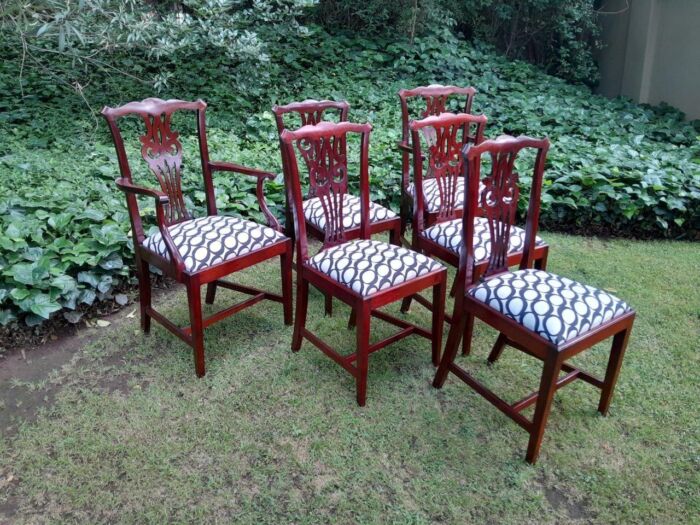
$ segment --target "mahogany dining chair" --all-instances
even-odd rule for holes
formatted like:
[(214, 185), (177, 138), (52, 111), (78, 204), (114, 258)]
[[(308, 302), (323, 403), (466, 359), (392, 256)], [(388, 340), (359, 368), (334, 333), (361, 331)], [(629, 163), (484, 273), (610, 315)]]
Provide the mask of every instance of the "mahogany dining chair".
[[(299, 351), (303, 338), (308, 340), (355, 377), (357, 404), (365, 406), (369, 355), (412, 334), (420, 335), (431, 342), (433, 364), (437, 367), (442, 336), (446, 279), (446, 269), (439, 263), (403, 247), (371, 239), (369, 184), (369, 141), (371, 126), (367, 124), (321, 122), (316, 125), (307, 125), (295, 131), (284, 130), (281, 135), (285, 158), (285, 183), (289, 189), (297, 242), (297, 298), (292, 350)], [(356, 321), (356, 352), (343, 356), (306, 327), (309, 284), (349, 305), (353, 310)], [(381, 307), (428, 288), (432, 288), (434, 305), (430, 331), (380, 311)], [(325, 220), (323, 246), (316, 255), (310, 257), (301, 185), (300, 166), (305, 167), (320, 200)], [(345, 197), (348, 190), (348, 134), (359, 134), (360, 237), (350, 238), (347, 232)], [(379, 342), (370, 343), (371, 316), (383, 320), (400, 328), (397, 333)]]
[[(285, 324), (292, 325), (292, 266), (293, 246), (291, 240), (284, 236), (278, 222), (268, 208), (264, 196), (264, 182), (275, 178), (274, 174), (228, 162), (210, 162), (207, 141), (204, 101), (161, 100), (155, 97), (117, 107), (106, 107), (101, 111), (109, 126), (116, 150), (121, 177), (116, 180), (117, 187), (125, 193), (134, 241), (134, 250), (139, 283), (141, 326), (145, 333), (150, 332), (150, 319), (154, 319), (193, 348), (196, 374), (201, 377), (205, 374), (204, 328), (264, 299), (282, 303)], [(196, 217), (187, 209), (182, 190), (183, 151), (178, 132), (172, 128), (173, 115), (179, 112), (193, 112), (196, 120), (200, 159), (206, 200), (206, 216)], [(256, 197), (267, 222), (267, 226), (232, 216), (220, 215), (217, 210), (213, 180), (215, 172), (233, 172), (257, 178)], [(183, 328), (177, 326), (151, 306), (150, 264), (186, 287), (191, 325)], [(136, 117), (145, 125), (145, 133), (139, 137), (141, 156), (160, 185), (159, 190), (133, 184), (131, 168), (118, 120), (127, 117)], [(282, 295), (223, 280), (225, 276), (275, 257), (280, 257)], [(206, 318), (202, 317), (201, 288), (207, 284), (206, 303), (214, 303), (217, 285), (252, 296), (246, 300), (224, 309)], [(155, 202), (157, 233), (147, 236), (144, 231), (137, 196), (149, 197)]]
[[(549, 145), (548, 139), (502, 136), (497, 139), (466, 146), (463, 153), (466, 183), (460, 268), (465, 274), (464, 287), (458, 291), (454, 306), (452, 322), (444, 354), (433, 383), (436, 388), (441, 388), (450, 372), (463, 381), (530, 434), (526, 460), (534, 464), (538, 456), (554, 393), (577, 378), (602, 390), (597, 410), (603, 415), (607, 414), (635, 317), (635, 311), (625, 302), (608, 292), (531, 266), (535, 255), (542, 182), (546, 155)], [(490, 390), (455, 362), (459, 339), (475, 317), (501, 333), (488, 358), (489, 364), (496, 361), (507, 344), (544, 363), (538, 390), (511, 404)], [(518, 270), (509, 270), (509, 247), (520, 194), (519, 176), (516, 170), (516, 158), (525, 148), (535, 152), (522, 258)], [(612, 346), (604, 379), (600, 379), (568, 362), (574, 356), (611, 337)], [(483, 210), (491, 236), (491, 248), (487, 266), (476, 279), (475, 264), (476, 258), (474, 238), (476, 212), (479, 208)], [(480, 176), (483, 155), (489, 155), (491, 163), (490, 173), (485, 178)], [(528, 419), (520, 412), (535, 405), (533, 419)]]

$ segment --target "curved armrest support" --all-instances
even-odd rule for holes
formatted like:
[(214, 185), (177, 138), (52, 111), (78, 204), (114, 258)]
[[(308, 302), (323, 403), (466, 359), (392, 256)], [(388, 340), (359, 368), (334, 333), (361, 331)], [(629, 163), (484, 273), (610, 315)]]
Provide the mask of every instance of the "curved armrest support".
[[(405, 152), (412, 154), (413, 152), (413, 148), (407, 143), (400, 141), (398, 142), (397, 143), (397, 147), (400, 151)], [(421, 157), (424, 161), (426, 159), (425, 154), (421, 153)]]
[(169, 198), (164, 192), (157, 190), (134, 185), (130, 180), (123, 178), (119, 178), (115, 180), (115, 182), (119, 189), (128, 194), (133, 194), (147, 196), (154, 198), (157, 204), (163, 205), (169, 203)]
[(209, 162), (209, 167), (211, 171), (222, 171), (239, 173), (255, 177), (257, 178), (256, 195), (260, 208), (267, 221), (268, 226), (276, 230), (281, 232), (282, 229), (276, 217), (272, 214), (267, 205), (264, 194), (264, 182), (267, 180), (273, 180), (277, 177), (275, 174), (229, 162)]
[(154, 198), (156, 211), (156, 222), (169, 254), (176, 267), (176, 272), (178, 275), (182, 273), (185, 267), (184, 262), (180, 254), (176, 248), (165, 222), (165, 214), (163, 206), (169, 203), (169, 198), (164, 192), (135, 185), (127, 179), (123, 178), (119, 178), (114, 181), (118, 188), (127, 194), (147, 196)]
[(397, 148), (401, 151), (409, 153), (412, 153), (412, 147), (407, 143), (402, 141), (398, 141), (400, 142), (397, 142)]
[[(413, 150), (412, 146), (407, 143), (403, 141), (397, 141), (397, 149), (402, 152), (402, 186), (405, 191), (410, 183), (410, 163), (409, 156), (413, 154)], [(421, 159), (424, 160), (426, 159), (425, 154), (421, 153)]]

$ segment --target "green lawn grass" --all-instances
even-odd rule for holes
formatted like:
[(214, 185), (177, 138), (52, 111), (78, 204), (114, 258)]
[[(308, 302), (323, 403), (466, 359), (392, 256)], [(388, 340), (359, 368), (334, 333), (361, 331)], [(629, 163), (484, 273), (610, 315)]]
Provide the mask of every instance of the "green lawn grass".
[[(149, 338), (138, 333), (138, 319), (127, 319), (85, 348), (49, 382), (62, 385), (52, 406), (0, 443), (0, 473), (17, 481), (0, 485), (0, 505), (17, 507), (13, 522), (96, 522), (387, 523), (620, 523), (677, 523), (697, 520), (700, 513), (700, 426), (697, 415), (700, 360), (700, 251), (698, 243), (614, 241), (546, 234), (552, 245), (549, 270), (611, 290), (637, 308), (637, 318), (609, 417), (596, 414), (598, 390), (578, 381), (557, 394), (537, 466), (524, 463), (527, 434), (453, 376), (440, 392), (430, 385), (434, 373), (426, 340), (410, 337), (371, 356), (367, 407), (357, 408), (352, 377), (306, 342), (297, 355), (290, 352), (291, 328), (283, 326), (280, 305), (265, 302), (210, 328), (206, 336), (208, 375), (197, 381), (189, 349), (157, 324)], [(484, 363), (495, 333), (477, 324), (472, 355), (460, 362), (512, 401), (537, 387), (540, 367), (536, 361), (510, 348), (494, 368)], [(346, 327), (348, 310), (337, 302), (335, 316), (324, 319), (322, 296), (312, 291), (308, 326), (333, 344), (350, 351), (355, 339)], [(277, 264), (267, 264), (240, 277), (251, 285), (278, 286)], [(180, 291), (160, 301), (163, 310), (183, 324), (187, 322), (186, 296)], [(575, 360), (600, 375), (605, 368), (607, 347), (601, 346)], [(429, 314), (415, 304), (408, 318), (428, 326)], [(396, 329), (374, 321), (373, 340)], [(234, 297), (222, 289), (217, 304)]]

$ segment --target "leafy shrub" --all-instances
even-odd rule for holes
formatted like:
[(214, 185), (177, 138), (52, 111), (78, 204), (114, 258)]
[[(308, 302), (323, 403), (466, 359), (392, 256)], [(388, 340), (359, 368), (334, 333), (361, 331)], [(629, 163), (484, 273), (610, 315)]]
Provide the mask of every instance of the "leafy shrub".
[[(622, 99), (608, 100), (540, 72), (533, 66), (476, 49), (448, 34), (416, 38), (415, 43), (351, 38), (311, 27), (308, 34), (269, 49), (271, 83), (264, 89), (243, 90), (233, 83), (223, 55), (196, 56), (177, 67), (164, 97), (203, 98), (209, 103), (209, 139), (212, 159), (233, 161), (281, 172), (274, 120), (269, 110), (273, 103), (324, 97), (350, 100), (352, 120), (372, 122), (374, 129), (371, 140), (371, 183), (373, 198), (398, 210), (400, 161), (394, 145), (401, 133), (397, 89), (437, 82), (476, 86), (475, 110), (489, 116), (488, 136), (504, 133), (547, 135), (552, 142), (546, 174), (541, 220), (543, 227), (586, 234), (599, 233), (629, 236), (698, 238), (700, 227), (700, 144), (697, 130), (673, 109), (644, 107)], [(132, 244), (124, 199), (112, 182), (119, 175), (115, 155), (104, 123), (95, 120), (81, 96), (35, 71), (25, 72), (22, 87), (18, 83), (21, 55), (11, 42), (0, 40), (0, 47), (6, 60), (0, 63), (0, 84), (5, 87), (0, 110), (0, 323), (18, 319), (33, 325), (52, 315), (68, 314), (79, 304), (111, 299), (115, 288), (131, 279)], [(151, 95), (151, 88), (129, 77), (94, 73), (82, 93), (94, 107), (117, 104)], [(257, 210), (253, 180), (244, 176), (219, 174), (215, 181), (220, 212), (261, 218)], [(187, 200), (197, 215), (205, 210), (192, 121), (180, 127), (186, 151), (184, 187)], [(146, 58), (131, 54), (114, 57), (119, 67), (156, 72)], [(266, 187), (272, 208), (281, 216), (283, 190), (280, 178)], [(71, 64), (57, 60), (55, 67), (71, 72)], [(152, 215), (152, 202), (143, 201), (145, 211)], [(154, 184), (141, 174), (138, 182)]]
[(395, 38), (408, 37), (412, 39), (417, 35), (422, 34), (441, 19), (445, 10), (439, 0), (388, 0), (370, 0), (362, 2), (355, 2), (344, 0), (319, 0), (318, 4), (313, 13), (315, 20), (332, 34), (354, 34), (361, 33), (367, 36), (391, 36)]
[(484, 43), (497, 49), (511, 59), (522, 59), (541, 67), (544, 71), (576, 83), (597, 84), (600, 75), (593, 53), (600, 48), (598, 23), (594, 0), (576, 0), (563, 2), (558, 0), (367, 0), (360, 2), (342, 0), (319, 0), (317, 7), (313, 10), (314, 18), (331, 33), (362, 34), (366, 36), (382, 36), (396, 40), (406, 37), (411, 39), (447, 28), (456, 30), (471, 41)]
[[(30, 3), (12, 0), (4, 3), (0, 15), (0, 27), (18, 40), (22, 51), (23, 69), (51, 76), (53, 80), (81, 92), (96, 73), (126, 75), (157, 89), (164, 89), (173, 75), (172, 70), (183, 61), (195, 63), (196, 58), (205, 59), (213, 54), (238, 86), (255, 89), (270, 79), (269, 47), (304, 32), (305, 28), (299, 22), (305, 8), (314, 4), (314, 0), (164, 0), (153, 2), (102, 0), (48, 0)], [(119, 63), (119, 58), (130, 53), (138, 57), (138, 64)], [(158, 63), (158, 70), (148, 68), (148, 62)], [(70, 68), (60, 67), (66, 63), (71, 64)]]
[(600, 77), (593, 53), (600, 47), (598, 22), (594, 5), (596, 0), (571, 0), (563, 2), (558, 0), (462, 0), (446, 2), (445, 6), (450, 8), (457, 23), (457, 28), (465, 33), (469, 38), (492, 44), (509, 58), (526, 60), (543, 68), (547, 72), (571, 81), (595, 85)]

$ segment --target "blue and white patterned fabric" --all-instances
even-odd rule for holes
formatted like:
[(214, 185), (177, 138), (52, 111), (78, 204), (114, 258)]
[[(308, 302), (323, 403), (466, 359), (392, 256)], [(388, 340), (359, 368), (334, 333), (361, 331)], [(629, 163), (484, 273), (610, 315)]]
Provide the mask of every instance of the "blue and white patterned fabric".
[(468, 292), (475, 299), (514, 320), (524, 327), (556, 345), (560, 345), (632, 310), (624, 301), (602, 290), (541, 270), (526, 269), (502, 274), (486, 280)]
[[(360, 198), (354, 195), (344, 194), (343, 199), (343, 224), (345, 229), (351, 229), (360, 226), (361, 220), (361, 205)], [(305, 220), (317, 228), (322, 231), (325, 229), (326, 219), (320, 198), (314, 197), (303, 202), (302, 206)], [(387, 208), (370, 201), (369, 206), (369, 217), (370, 223), (373, 223), (388, 219), (396, 218), (397, 214)]]
[[(178, 251), (184, 262), (186, 271), (192, 273), (249, 253), (255, 250), (283, 241), (287, 238), (278, 231), (251, 221), (229, 216), (207, 216), (186, 221), (170, 226), (168, 230)], [(165, 258), (171, 259), (160, 231), (144, 240), (143, 247)]]
[[(439, 211), (442, 202), (436, 178), (423, 179), (423, 192), (425, 207), (425, 211), (431, 213), (435, 213)], [(455, 209), (463, 209), (465, 185), (463, 177), (458, 177), (456, 191), (454, 197), (455, 205)], [(410, 183), (407, 188), (409, 194), (415, 201), (415, 183)], [(483, 183), (480, 183), (479, 194), (484, 187)]]
[(337, 282), (343, 284), (362, 296), (367, 296), (396, 285), (444, 268), (441, 264), (421, 254), (405, 248), (374, 240), (353, 240), (320, 252), (308, 260), (308, 264)]
[[(437, 223), (421, 232), (422, 236), (432, 241), (458, 255), (462, 242), (462, 219), (454, 219), (454, 220)], [(476, 216), (474, 226), (474, 255), (476, 263), (488, 260), (491, 248), (491, 240), (488, 219)], [(523, 251), (525, 235), (525, 230), (515, 226), (511, 226), (510, 233), (509, 254), (517, 253)], [(534, 244), (540, 246), (546, 243), (537, 235)]]

